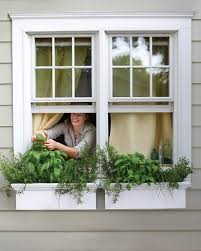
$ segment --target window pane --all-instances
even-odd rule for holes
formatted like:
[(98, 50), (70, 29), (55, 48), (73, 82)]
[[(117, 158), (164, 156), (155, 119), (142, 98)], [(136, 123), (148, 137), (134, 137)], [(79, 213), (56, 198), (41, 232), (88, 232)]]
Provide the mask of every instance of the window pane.
[(150, 82), (150, 77), (149, 68), (145, 69), (133, 69), (133, 96), (136, 97), (146, 97), (150, 95), (150, 88), (149, 84)]
[(35, 39), (36, 53), (36, 66), (51, 66), (52, 64), (52, 39), (50, 38), (37, 38)]
[(71, 97), (72, 95), (72, 70), (70, 69), (56, 69), (55, 72), (55, 96), (58, 97)]
[(169, 65), (169, 38), (167, 37), (153, 37), (152, 40), (152, 66), (158, 66), (165, 65)]
[(152, 69), (153, 87), (153, 96), (158, 97), (168, 97), (169, 95), (169, 69), (159, 68), (154, 68)]
[(112, 40), (112, 53), (113, 65), (130, 65), (130, 53), (129, 38), (127, 37), (113, 37)]
[(81, 37), (83, 38), (75, 38), (75, 66), (90, 66), (91, 64), (91, 37), (85, 38)]
[(36, 69), (36, 97), (51, 97), (52, 95), (52, 70), (50, 69)]
[(133, 37), (132, 40), (132, 63), (133, 65), (148, 66), (150, 65), (150, 52), (149, 37)]
[(71, 66), (72, 64), (72, 38), (55, 38), (55, 65), (58, 66)]
[(75, 69), (75, 96), (78, 97), (91, 97), (92, 95), (91, 86), (91, 77), (92, 79), (91, 73), (91, 69)]
[(161, 163), (166, 164), (172, 164), (172, 137), (173, 133), (172, 122), (172, 113), (111, 113), (110, 116), (111, 121), (109, 142), (112, 145), (121, 153), (133, 153), (138, 152), (144, 154), (147, 158), (158, 159)]
[(117, 68), (113, 69), (113, 97), (129, 97), (130, 95), (130, 70), (128, 69), (124, 69)]

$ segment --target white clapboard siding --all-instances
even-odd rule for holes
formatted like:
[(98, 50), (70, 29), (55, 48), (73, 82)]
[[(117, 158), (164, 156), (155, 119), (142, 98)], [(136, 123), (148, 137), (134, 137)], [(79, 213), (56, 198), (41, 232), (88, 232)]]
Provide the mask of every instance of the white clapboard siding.
[(6, 21), (4, 22), (0, 22), (0, 42), (7, 42), (11, 41), (11, 25), (12, 25), (11, 21)]
[(192, 147), (201, 147), (201, 127), (193, 127), (192, 130)]
[[(193, 147), (192, 150), (192, 157), (193, 167), (196, 168), (201, 168), (201, 160), (200, 162), (201, 156), (201, 147)], [(201, 178), (200, 179), (201, 181)], [(201, 185), (201, 182), (200, 183)]]
[(192, 23), (192, 41), (201, 41), (201, 28), (200, 30), (201, 24), (201, 20), (193, 20)]
[(196, 84), (200, 83), (201, 85), (201, 69), (200, 71), (201, 67), (201, 63), (192, 63), (192, 83), (198, 83)]
[(11, 42), (0, 42), (0, 63), (10, 63), (12, 62), (11, 53)]
[(12, 148), (13, 146), (13, 141), (12, 137), (13, 133), (13, 128), (11, 127), (0, 127), (0, 148)]
[(11, 105), (12, 103), (12, 85), (0, 85), (0, 105)]
[(192, 126), (201, 126), (201, 105), (193, 105), (192, 108)]
[(0, 64), (0, 85), (2, 84), (6, 84), (10, 83), (8, 84), (12, 83), (12, 64), (8, 63), (10, 64)]
[(12, 110), (12, 106), (0, 106), (0, 127), (3, 126), (12, 126), (12, 115), (13, 117)]
[(192, 87), (192, 104), (195, 105), (201, 105), (201, 84), (193, 84)]

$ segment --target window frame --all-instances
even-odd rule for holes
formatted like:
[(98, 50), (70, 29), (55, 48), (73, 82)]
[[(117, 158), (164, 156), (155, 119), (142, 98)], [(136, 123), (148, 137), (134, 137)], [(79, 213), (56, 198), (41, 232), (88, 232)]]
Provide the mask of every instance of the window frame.
[(12, 34), (13, 40), (12, 44), (13, 58), (13, 136), (14, 152), (24, 152), (31, 144), (32, 127), (31, 104), (31, 89), (30, 85), (31, 81), (31, 71), (30, 67), (32, 46), (31, 43), (31, 35), (62, 33), (67, 32), (69, 33), (94, 34), (95, 38), (96, 62), (95, 77), (96, 91), (97, 95), (96, 99), (97, 123), (97, 142), (103, 147), (108, 137), (108, 115), (109, 109), (108, 105), (109, 99), (109, 88), (108, 84), (110, 81), (110, 64), (108, 59), (109, 51), (109, 35), (117, 33), (145, 33), (171, 33), (176, 35), (173, 44), (173, 49), (177, 48), (176, 54), (174, 50), (174, 60), (176, 63), (176, 69), (173, 76), (174, 88), (174, 134), (173, 139), (175, 160), (182, 156), (186, 156), (191, 162), (191, 20), (194, 13), (145, 13), (141, 14), (133, 13), (75, 13), (57, 14), (10, 14), (12, 21)]

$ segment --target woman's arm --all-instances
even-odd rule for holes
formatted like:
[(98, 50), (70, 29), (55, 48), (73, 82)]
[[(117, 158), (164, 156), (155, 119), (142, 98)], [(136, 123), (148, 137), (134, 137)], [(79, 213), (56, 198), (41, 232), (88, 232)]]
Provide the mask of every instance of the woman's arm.
[(44, 145), (50, 150), (56, 150), (54, 149), (59, 150), (65, 152), (69, 157), (73, 158), (77, 158), (79, 156), (79, 152), (76, 148), (70, 147), (67, 146), (55, 141), (51, 139), (49, 139), (49, 141), (48, 139)]

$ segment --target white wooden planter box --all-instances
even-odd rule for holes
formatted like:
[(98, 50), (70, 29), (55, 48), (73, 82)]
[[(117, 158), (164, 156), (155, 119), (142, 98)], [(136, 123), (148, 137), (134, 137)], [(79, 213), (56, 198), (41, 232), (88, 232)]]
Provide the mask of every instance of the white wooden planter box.
[(184, 181), (186, 182), (179, 183), (179, 189), (175, 189), (170, 191), (165, 183), (162, 187), (158, 185), (150, 185), (144, 184), (135, 187), (129, 191), (127, 190), (121, 192), (117, 202), (115, 203), (112, 202), (112, 197), (105, 194), (105, 208), (108, 209), (163, 209), (182, 208), (186, 208), (186, 189), (191, 186), (189, 181)]
[[(36, 183), (34, 184), (20, 184), (12, 184), (12, 188), (16, 191), (16, 209), (19, 210), (64, 210), (68, 209), (73, 210), (80, 210), (96, 209), (96, 184), (92, 183), (88, 183), (89, 192), (84, 193), (81, 204), (77, 204), (75, 200), (72, 195), (67, 194), (61, 195), (55, 192), (57, 185), (56, 183)], [(22, 193), (19, 192), (22, 191)]]

